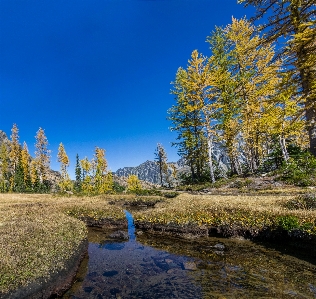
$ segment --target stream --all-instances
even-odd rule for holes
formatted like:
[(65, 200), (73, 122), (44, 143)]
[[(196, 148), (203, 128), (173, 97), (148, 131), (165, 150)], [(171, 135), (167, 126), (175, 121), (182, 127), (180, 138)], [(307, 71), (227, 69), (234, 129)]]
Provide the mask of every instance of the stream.
[(298, 250), (294, 251), (285, 247), (266, 244), (256, 244), (247, 240), (238, 240), (218, 238), (201, 238), (188, 240), (144, 233), (136, 235), (132, 216), (129, 212), (125, 211), (128, 222), (128, 232), (120, 231), (105, 231), (101, 229), (89, 228), (89, 240), (88, 255), (82, 262), (74, 283), (71, 289), (66, 292), (62, 298), (66, 299), (105, 298), (133, 298), (152, 299), (159, 298), (163, 299), (172, 298), (227, 298), (316, 298), (316, 258), (305, 254)]

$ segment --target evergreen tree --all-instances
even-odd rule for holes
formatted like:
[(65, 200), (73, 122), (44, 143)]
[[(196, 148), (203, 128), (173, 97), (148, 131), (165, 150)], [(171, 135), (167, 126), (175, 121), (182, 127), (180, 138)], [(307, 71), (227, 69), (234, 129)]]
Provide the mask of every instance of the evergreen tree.
[(39, 128), (35, 137), (36, 138), (35, 149), (36, 147), (35, 155), (35, 159), (37, 170), (37, 172), (39, 176), (40, 182), (43, 183), (48, 179), (48, 175), (50, 162), (50, 150), (48, 150), (48, 141), (44, 131), (42, 128)]
[(24, 179), (24, 175), (23, 166), (20, 158), (16, 167), (13, 178), (13, 186), (12, 191), (22, 193), (26, 191), (26, 185)]
[(6, 144), (4, 143), (2, 143), (0, 149), (0, 192), (7, 192), (9, 189), (9, 157), (8, 148)]
[(158, 166), (159, 167), (160, 181), (161, 186), (163, 186), (163, 182), (167, 179), (168, 175), (168, 174), (167, 155), (164, 148), (163, 147), (159, 142), (157, 145), (157, 147), (155, 153), (155, 159)]
[(79, 156), (77, 153), (76, 157), (76, 161), (75, 174), (76, 181), (75, 182), (75, 189), (77, 192), (81, 192), (82, 178), (82, 170), (80, 164)]

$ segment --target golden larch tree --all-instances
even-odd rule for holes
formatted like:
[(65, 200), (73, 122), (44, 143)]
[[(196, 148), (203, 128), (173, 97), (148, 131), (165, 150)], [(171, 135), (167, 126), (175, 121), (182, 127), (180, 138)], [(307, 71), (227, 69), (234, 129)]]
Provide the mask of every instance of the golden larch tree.
[(11, 165), (14, 173), (16, 169), (19, 162), (20, 155), (21, 151), (21, 149), (19, 141), (19, 134), (18, 136), (19, 130), (16, 124), (13, 124), (13, 126), (11, 130), (10, 150), (9, 154)]
[(23, 143), (23, 148), (21, 152), (21, 162), (23, 170), (24, 182), (27, 186), (30, 179), (30, 161), (31, 159), (26, 142)]
[(128, 179), (127, 180), (127, 185), (128, 183), (127, 190), (131, 192), (136, 192), (142, 190), (142, 187), (140, 181), (136, 175), (129, 175)]
[(59, 186), (63, 192), (65, 191), (69, 191), (73, 189), (72, 183), (69, 176), (67, 169), (69, 165), (70, 162), (67, 154), (64, 147), (63, 143), (60, 143), (58, 150), (58, 156), (57, 154), (58, 160), (59, 163), (60, 161), (61, 176), (61, 180), (59, 184)]

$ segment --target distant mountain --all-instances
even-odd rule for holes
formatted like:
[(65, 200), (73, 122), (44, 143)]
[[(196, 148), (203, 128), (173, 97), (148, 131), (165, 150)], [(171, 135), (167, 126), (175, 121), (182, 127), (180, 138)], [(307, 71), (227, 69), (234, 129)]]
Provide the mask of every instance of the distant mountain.
[[(160, 184), (160, 180), (159, 167), (156, 162), (147, 160), (147, 161), (135, 167), (127, 167), (121, 168), (114, 172), (113, 174), (119, 177), (127, 177), (130, 175), (137, 175), (140, 180), (146, 181), (155, 184)], [(222, 170), (223, 174), (227, 172), (229, 168), (229, 160), (226, 153), (222, 147), (219, 143), (214, 142), (213, 147), (213, 158), (217, 163), (218, 167)], [(168, 162), (169, 167), (169, 171), (170, 175), (172, 171), (171, 165), (177, 166), (176, 167), (178, 174), (190, 172), (190, 168), (185, 164), (185, 160), (186, 159), (182, 158), (176, 162)]]
[[(155, 184), (160, 184), (160, 180), (159, 167), (156, 162), (147, 160), (147, 161), (135, 167), (126, 167), (118, 169), (114, 174), (119, 177), (127, 177), (130, 175), (137, 175), (140, 180), (149, 182)], [(169, 171), (171, 174), (171, 166), (172, 164), (176, 166), (176, 169), (180, 172), (189, 170), (188, 169), (188, 167), (184, 165), (184, 161), (185, 160), (181, 159), (179, 161), (175, 162), (170, 162), (168, 163), (169, 167)]]
[(9, 140), (5, 132), (1, 130), (0, 131), (0, 145), (1, 147), (2, 143), (8, 143), (9, 141)]
[(147, 160), (147, 161), (135, 167), (127, 167), (121, 168), (114, 172), (116, 176), (121, 177), (127, 177), (130, 175), (137, 175), (140, 180), (147, 181), (152, 183), (157, 184), (160, 182), (159, 169), (158, 165), (155, 162)]

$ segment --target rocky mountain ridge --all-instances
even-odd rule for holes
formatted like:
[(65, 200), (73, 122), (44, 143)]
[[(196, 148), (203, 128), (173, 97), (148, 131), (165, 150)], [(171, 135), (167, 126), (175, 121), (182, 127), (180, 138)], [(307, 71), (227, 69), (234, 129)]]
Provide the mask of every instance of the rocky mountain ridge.
[[(120, 177), (127, 177), (130, 175), (136, 175), (140, 180), (149, 182), (153, 184), (160, 184), (160, 180), (159, 167), (157, 163), (153, 161), (147, 160), (147, 161), (135, 167), (126, 167), (118, 169), (114, 174), (115, 176)], [(172, 165), (174, 165), (178, 172), (178, 173), (186, 171), (190, 171), (189, 170), (188, 166), (186, 166), (183, 159), (181, 159), (176, 162), (170, 162), (168, 163), (169, 173), (173, 172), (172, 171)]]

